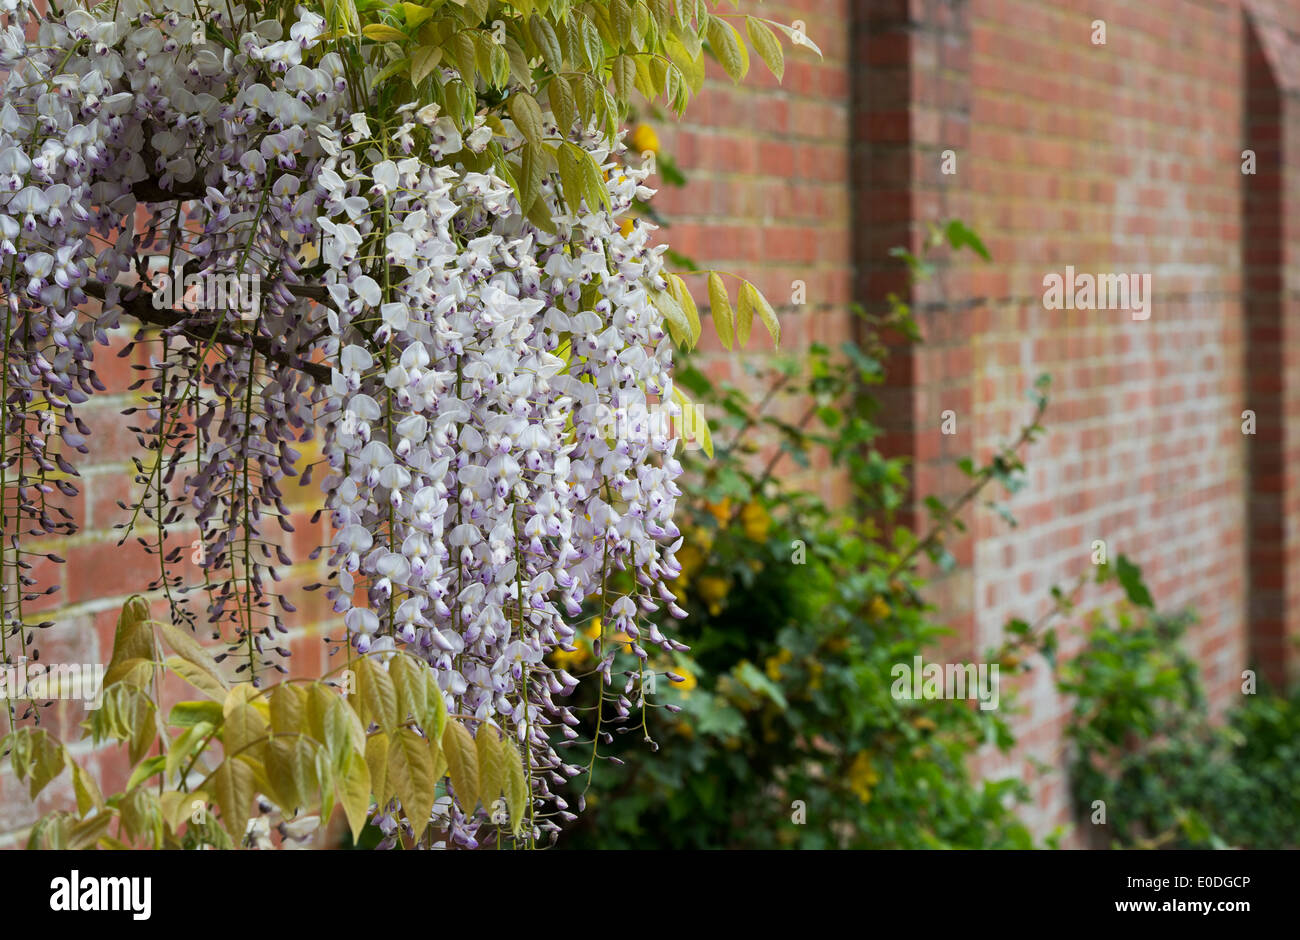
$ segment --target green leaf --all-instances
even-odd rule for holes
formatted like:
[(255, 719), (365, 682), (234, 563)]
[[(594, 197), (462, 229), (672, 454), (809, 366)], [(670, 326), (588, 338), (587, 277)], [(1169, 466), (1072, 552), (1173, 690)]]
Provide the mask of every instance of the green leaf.
[(136, 766), (130, 776), (126, 788), (127, 792), (132, 790), (141, 783), (158, 773), (166, 771), (167, 763), (167, 757), (163, 755), (156, 755), (143, 761)]
[(411, 77), (412, 82), (417, 85), (436, 69), (442, 58), (442, 49), (437, 46), (422, 46), (415, 51), (411, 57), (410, 63)]
[(632, 11), (626, 0), (610, 0), (609, 7), (610, 22), (619, 41), (624, 47), (630, 43), (632, 28)]
[(773, 31), (762, 20), (749, 15), (746, 19), (746, 31), (754, 48), (772, 73), (780, 82), (783, 78), (784, 66), (783, 50), (780, 43)]
[(472, 736), (460, 721), (449, 721), (442, 740), (442, 751), (447, 761), (451, 781), (458, 801), (465, 814), (472, 814), (478, 802), (478, 781), (477, 750)]
[(393, 738), (388, 750), (387, 771), (391, 785), (418, 840), (427, 826), (436, 794), (433, 759), (427, 741), (411, 728), (400, 728)]
[(215, 730), (215, 726), (209, 722), (201, 721), (181, 732), (183, 733), (172, 741), (168, 749), (165, 762), (165, 771), (168, 778), (173, 778), (180, 774), (189, 763), (198, 746)]
[(990, 261), (991, 257), (987, 249), (977, 235), (960, 220), (950, 220), (943, 231), (950, 245), (955, 251), (967, 246), (986, 261)]
[(462, 78), (468, 87), (473, 88), (476, 72), (476, 48), (470, 31), (462, 30), (457, 32), (450, 37), (448, 51)]
[(542, 110), (534, 97), (526, 92), (520, 92), (511, 96), (508, 101), (508, 107), (513, 121), (528, 142), (535, 145), (541, 143), (545, 136)]
[(534, 16), (529, 19), (529, 30), (545, 61), (546, 66), (549, 71), (557, 76), (563, 69), (563, 55), (557, 33), (549, 21), (544, 16)]
[(564, 76), (555, 75), (548, 86), (548, 101), (555, 116), (558, 128), (561, 136), (566, 136), (570, 133), (577, 118), (577, 108), (573, 89), (569, 82)]
[(168, 716), (168, 724), (175, 727), (191, 727), (202, 722), (210, 723), (215, 727), (220, 725), (224, 719), (223, 707), (216, 702), (196, 701), (186, 701), (175, 704)]
[(542, 168), (545, 162), (545, 153), (540, 145), (526, 144), (523, 148), (520, 168), (516, 176), (521, 207), (526, 215), (540, 193), (543, 176)]
[(574, 12), (572, 22), (576, 21), (582, 45), (582, 52), (591, 71), (597, 71), (602, 67), (605, 59), (605, 51), (604, 44), (594, 23), (587, 16)]
[(637, 83), (637, 65), (633, 57), (629, 55), (620, 55), (613, 60), (612, 74), (616, 95), (618, 100), (625, 103), (630, 100), (631, 94)]
[(710, 14), (707, 21), (707, 36), (711, 49), (724, 69), (736, 84), (746, 76), (749, 66), (748, 53), (735, 28), (725, 21)]
[(710, 272), (708, 276), (708, 289), (711, 313), (717, 334), (726, 349), (731, 350), (734, 340), (734, 317), (726, 289), (721, 277), (715, 272)]
[(1140, 566), (1133, 563), (1124, 555), (1120, 555), (1117, 561), (1117, 573), (1118, 579), (1129, 601), (1135, 605), (1149, 609), (1154, 609), (1154, 601), (1142, 577)]

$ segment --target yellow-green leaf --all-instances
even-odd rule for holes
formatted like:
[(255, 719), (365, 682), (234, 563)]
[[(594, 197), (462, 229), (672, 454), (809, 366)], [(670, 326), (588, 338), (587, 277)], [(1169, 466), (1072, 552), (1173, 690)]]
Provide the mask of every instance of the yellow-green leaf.
[(227, 691), (218, 679), (194, 664), (178, 656), (170, 656), (165, 661), (165, 665), (196, 689), (217, 702), (223, 702)]
[(451, 781), (462, 810), (467, 814), (472, 814), (478, 801), (478, 781), (477, 750), (473, 739), (466, 727), (459, 721), (449, 721), (442, 740), (442, 752), (446, 758)]
[(84, 818), (92, 808), (104, 808), (103, 797), (93, 776), (88, 773), (65, 752), (65, 759), (72, 776), (75, 797), (78, 811)]
[(708, 276), (708, 289), (711, 313), (716, 331), (725, 348), (731, 350), (734, 340), (734, 317), (725, 286), (720, 276), (715, 272), (710, 272)]
[(651, 296), (652, 301), (657, 309), (663, 314), (673, 340), (680, 346), (690, 346), (692, 331), (686, 315), (672, 293), (668, 291), (652, 291)]
[(748, 318), (742, 314), (742, 322), (748, 321), (745, 327), (745, 338), (747, 342), (749, 326), (752, 321), (752, 312), (757, 312), (764, 325), (773, 339), (774, 345), (780, 346), (780, 326), (774, 311), (764, 296), (752, 283), (745, 281), (742, 285), (740, 292), (741, 309), (750, 311)]
[(250, 807), (255, 795), (255, 776), (253, 768), (242, 759), (224, 759), (213, 775), (211, 783), (214, 798), (221, 811), (224, 827), (236, 845), (241, 844), (247, 829)]
[(273, 730), (282, 733), (310, 732), (310, 723), (307, 716), (308, 692), (295, 684), (289, 683), (280, 683), (272, 692), (269, 699), (270, 723)]
[(389, 673), (397, 694), (397, 714), (399, 722), (412, 718), (418, 722), (423, 718), (427, 702), (427, 695), (422, 667), (409, 656), (399, 655), (394, 657), (390, 665)]
[(502, 743), (505, 754), (505, 791), (513, 832), (518, 837), (523, 825), (529, 799), (528, 771), (520, 754), (512, 741), (507, 740)]
[(690, 343), (692, 347), (697, 344), (702, 332), (701, 322), (698, 309), (692, 296), (683, 279), (676, 275), (669, 273), (667, 277), (670, 291), (686, 316), (690, 330)]
[(760, 56), (771, 72), (780, 82), (783, 78), (784, 66), (783, 51), (779, 41), (773, 31), (761, 20), (750, 15), (746, 20), (746, 30), (755, 50)]
[(207, 795), (203, 790), (189, 792), (173, 791), (165, 791), (160, 798), (164, 821), (173, 832), (178, 832), (181, 827), (193, 814), (195, 801), (206, 805)]
[(405, 19), (408, 29), (416, 27), (433, 15), (435, 11), (432, 8), (418, 5), (410, 2), (402, 2), (400, 5), (405, 15)]
[(573, 89), (566, 77), (557, 74), (548, 85), (548, 100), (556, 119), (557, 125), (561, 135), (567, 135), (572, 129), (573, 125), (577, 118), (577, 108)]
[(269, 743), (265, 765), (267, 776), (277, 797), (277, 801), (288, 819), (293, 815), (292, 810), (305, 808), (314, 805), (319, 788), (313, 748), (300, 734), (290, 737), (276, 737)]
[(448, 721), (448, 714), (444, 697), (442, 691), (438, 685), (436, 675), (432, 670), (426, 670), (424, 675), (426, 686), (426, 701), (425, 712), (422, 717), (421, 728), (432, 742), (441, 743)]
[(525, 92), (519, 92), (508, 98), (508, 107), (512, 119), (522, 135), (532, 144), (539, 144), (545, 137), (542, 111), (537, 101), (532, 95)]
[(371, 795), (371, 775), (366, 760), (354, 752), (350, 755), (345, 773), (337, 784), (338, 799), (344, 810), (354, 842), (359, 842), (361, 833), (369, 814)]
[(506, 774), (505, 753), (497, 730), (485, 724), (481, 724), (475, 737), (475, 742), (479, 776), (479, 795), (484, 805), (488, 806), (500, 796), (504, 789)]
[(265, 749), (265, 740), (268, 729), (268, 722), (256, 708), (245, 702), (236, 704), (227, 715), (222, 737), (226, 756), (231, 757), (244, 754), (261, 760)]
[(418, 840), (428, 823), (436, 793), (436, 780), (431, 752), (425, 739), (410, 728), (400, 728), (393, 737), (388, 750), (387, 771), (392, 787)]
[(149, 620), (149, 605), (141, 595), (133, 595), (124, 605), (119, 616), (115, 632), (112, 656), (105, 677), (105, 686), (112, 684), (118, 674), (117, 667), (130, 660), (141, 660), (152, 662), (158, 658), (152, 625)]
[(401, 42), (407, 39), (406, 34), (400, 30), (384, 24), (370, 24), (362, 28), (362, 35), (370, 39), (382, 42)]
[(707, 23), (707, 36), (710, 46), (721, 65), (734, 82), (739, 83), (746, 75), (749, 67), (748, 53), (737, 31), (728, 22), (710, 14)]
[(374, 722), (382, 729), (391, 733), (399, 723), (397, 712), (397, 694), (392, 679), (384, 668), (373, 658), (363, 657), (357, 665), (357, 693), (359, 705), (358, 710), (364, 724)]
[(133, 764), (140, 762), (152, 747), (157, 736), (156, 708), (149, 696), (142, 691), (137, 691), (132, 697), (128, 722), (130, 731), (129, 756)]
[(385, 806), (392, 794), (387, 777), (387, 768), (389, 744), (388, 736), (381, 731), (368, 737), (365, 747), (365, 759), (370, 775), (372, 790), (381, 808)]

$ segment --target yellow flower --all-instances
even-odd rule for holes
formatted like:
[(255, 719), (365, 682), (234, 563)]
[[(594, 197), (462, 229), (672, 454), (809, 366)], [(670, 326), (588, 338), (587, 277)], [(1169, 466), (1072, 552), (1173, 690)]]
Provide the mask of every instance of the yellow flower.
[(676, 554), (676, 558), (682, 569), (681, 580), (688, 581), (705, 562), (704, 551), (692, 544), (683, 545)]
[(698, 686), (698, 682), (694, 674), (684, 667), (677, 666), (671, 671), (676, 675), (680, 677), (680, 681), (675, 679), (671, 680), (674, 688), (683, 693), (688, 693)]
[(703, 526), (694, 526), (688, 531), (687, 543), (698, 547), (700, 551), (707, 553), (713, 547), (715, 530), (711, 528)]
[(634, 220), (630, 217), (622, 220), (620, 224), (620, 232), (625, 238), (630, 236), (634, 229)]
[(627, 138), (628, 147), (638, 155), (648, 151), (658, 154), (660, 144), (657, 134), (653, 128), (646, 124), (639, 124)]
[(891, 613), (891, 609), (881, 596), (877, 595), (872, 600), (870, 607), (870, 613), (876, 619), (883, 619)]
[(713, 576), (704, 576), (699, 579), (697, 587), (700, 596), (706, 603), (711, 615), (716, 616), (721, 612), (721, 601), (726, 597), (730, 586), (728, 581), (724, 578)]
[(572, 652), (559, 649), (552, 652), (550, 658), (552, 663), (561, 669), (570, 670), (574, 667), (582, 665), (590, 656), (589, 650), (584, 645), (578, 645)]
[(794, 655), (787, 649), (782, 649), (774, 656), (768, 658), (765, 663), (765, 671), (768, 677), (774, 681), (779, 681), (781, 677), (781, 666), (791, 661)]
[(921, 730), (935, 730), (937, 727), (936, 723), (930, 718), (925, 716), (921, 716), (916, 718), (911, 722), (914, 728)]
[(875, 770), (868, 752), (858, 752), (848, 772), (850, 787), (863, 803), (869, 802), (872, 790), (879, 781), (879, 775)]
[(732, 510), (730, 497), (726, 497), (719, 503), (705, 503), (706, 510), (711, 513), (720, 524), (724, 524), (728, 522), (730, 518)]
[(584, 632), (589, 639), (599, 639), (602, 627), (602, 619), (598, 616), (592, 619), (592, 622)]
[(762, 542), (766, 540), (771, 524), (771, 517), (763, 506), (757, 503), (748, 503), (741, 509), (740, 518), (746, 538), (756, 542)]
[(809, 685), (809, 689), (816, 690), (821, 687), (824, 671), (824, 667), (820, 662), (810, 659), (808, 662), (808, 669), (810, 678)]

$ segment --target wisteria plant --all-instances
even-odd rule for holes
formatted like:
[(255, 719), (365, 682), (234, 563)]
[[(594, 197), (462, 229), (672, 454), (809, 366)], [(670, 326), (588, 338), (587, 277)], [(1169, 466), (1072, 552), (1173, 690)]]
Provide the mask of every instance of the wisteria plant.
[[(92, 6), (7, 0), (0, 3), (0, 289), (5, 299), (0, 410), (1, 635), (5, 662), (32, 658), (43, 627), (23, 606), (50, 590), (31, 574), (43, 538), (73, 533), (78, 521), (49, 497), (76, 493), (76, 454), (88, 452), (81, 406), (104, 387), (95, 370), (115, 330), (134, 328), (133, 345), (150, 344), (130, 521), (123, 529), (158, 557), (157, 590), (175, 636), (207, 632), (222, 643), (214, 659), (243, 704), (265, 695), (282, 662), (295, 599), (279, 588), (280, 570), (292, 562), (278, 531), (291, 531), (285, 487), (317, 479), (332, 532), (324, 584), (350, 665), (419, 662), (434, 679), (444, 709), (472, 738), (501, 734), (526, 762), (528, 824), (517, 841), (534, 846), (573, 816), (554, 788), (576, 772), (554, 749), (580, 724), (563, 702), (576, 680), (546, 660), (597, 616), (603, 629), (628, 636), (643, 665), (649, 648), (682, 649), (644, 616), (676, 601), (667, 583), (677, 574), (678, 429), (694, 407), (673, 380), (673, 350), (699, 341), (701, 320), (685, 280), (666, 269), (650, 224), (627, 213), (652, 196), (653, 155), (629, 153), (619, 128), (635, 95), (681, 112), (703, 83), (706, 51), (738, 82), (749, 70), (748, 42), (778, 78), (784, 69), (779, 33), (817, 53), (800, 27), (712, 9), (702, 0), (482, 0), (267, 2), (117, 0)], [(706, 271), (712, 318), (723, 344), (745, 343), (756, 317), (779, 339), (775, 313), (750, 282)], [(443, 844), (473, 846), (491, 820), (460, 781), (441, 775)], [(389, 843), (425, 832), (429, 813), (376, 790), (365, 812), (389, 819)], [(198, 581), (181, 572), (190, 548), (168, 533), (186, 522), (199, 526)], [(153, 776), (164, 795), (188, 784), (166, 757)], [(36, 713), (9, 702), (9, 732)], [(256, 765), (251, 753), (234, 753), (219, 766)], [(244, 838), (237, 812), (224, 823), (234, 843)], [(368, 712), (363, 734), (393, 733)], [(606, 685), (614, 683), (612, 652), (601, 661)], [(610, 720), (628, 711), (611, 692)]]

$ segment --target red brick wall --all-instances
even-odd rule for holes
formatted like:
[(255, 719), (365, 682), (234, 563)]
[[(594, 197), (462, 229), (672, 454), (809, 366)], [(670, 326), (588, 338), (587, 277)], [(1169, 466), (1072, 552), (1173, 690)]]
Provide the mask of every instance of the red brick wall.
[[(1252, 647), (1273, 679), (1294, 668), (1297, 606), (1286, 604), (1297, 584), (1295, 443), (1300, 412), (1293, 379), (1277, 380), (1294, 353), (1280, 351), (1280, 326), (1292, 314), (1296, 170), (1291, 141), (1300, 142), (1293, 97), (1246, 125), (1248, 104), (1265, 108), (1268, 90), (1247, 84), (1246, 18), (1240, 4), (1191, 1), (1047, 3), (1036, 0), (901, 0), (862, 5), (874, 28), (859, 40), (858, 150), (868, 184), (858, 209), (869, 227), (873, 205), (895, 231), (903, 211), (915, 246), (926, 222), (957, 214), (981, 234), (995, 260), (990, 266), (963, 256), (914, 296), (930, 344), (898, 353), (895, 374), (896, 451), (914, 457), (920, 493), (955, 491), (951, 457), (972, 448), (984, 458), (1015, 433), (1030, 409), (1023, 394), (1040, 372), (1054, 377), (1047, 438), (1026, 451), (1030, 485), (1009, 503), (1022, 525), (1013, 531), (989, 512), (973, 514), (972, 537), (954, 550), (967, 569), (935, 587), (941, 610), (977, 652), (997, 643), (1008, 617), (1033, 618), (1048, 606), (1047, 589), (1088, 569), (1094, 538), (1140, 562), (1161, 607), (1193, 606), (1202, 618), (1189, 640), (1217, 709), (1236, 701)], [(1042, 832), (1069, 820), (1061, 732), (1068, 704), (1054, 694), (1049, 673), (1041, 666), (1022, 682), (1021, 746), (1010, 760), (987, 760), (989, 773), (1021, 773), (1030, 754), (1058, 769), (1038, 784), (1033, 820)], [(1150, 320), (1134, 321), (1126, 312), (1046, 310), (1042, 278), (1068, 265), (1080, 272), (1151, 273), (1155, 298)], [(1299, 10), (1280, 4), (1250, 4), (1250, 11), (1280, 49), (1294, 41)], [(865, 285), (886, 281), (881, 241), (868, 236), (858, 252)], [(1248, 566), (1247, 504), (1261, 489), (1269, 492), (1255, 553)], [(1261, 415), (1259, 436), (1241, 434), (1241, 412), (1250, 407)], [(945, 407), (957, 411), (959, 434), (943, 437), (938, 418)], [(1260, 177), (1242, 177), (1240, 152), (1257, 150)], [(958, 156), (957, 174), (940, 175), (938, 153), (951, 147)], [(1095, 18), (1106, 21), (1106, 45), (1091, 42)], [(1271, 213), (1277, 232), (1270, 234), (1248, 223)], [(1244, 271), (1255, 273), (1248, 321)], [(1252, 597), (1273, 618), (1249, 616)]]

